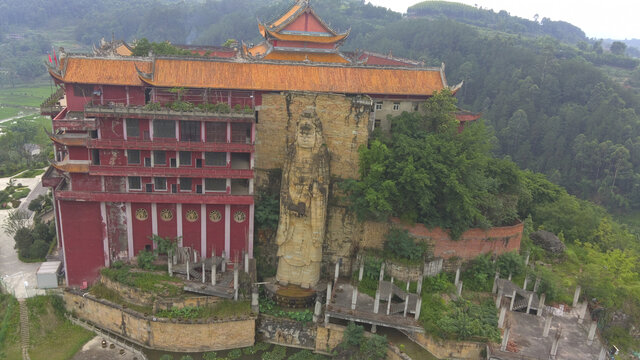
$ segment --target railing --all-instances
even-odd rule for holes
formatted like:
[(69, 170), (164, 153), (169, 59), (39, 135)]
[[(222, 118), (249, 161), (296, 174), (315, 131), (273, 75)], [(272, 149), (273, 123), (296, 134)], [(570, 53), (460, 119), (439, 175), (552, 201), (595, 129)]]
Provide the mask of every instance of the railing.
[(95, 165), (89, 165), (89, 172), (91, 175), (114, 176), (133, 176), (156, 177), (189, 177), (212, 178), (249, 179), (253, 178), (253, 170), (249, 169), (232, 169), (225, 167), (214, 167), (196, 168), (178, 167), (174, 168), (170, 167), (154, 167), (132, 166), (117, 166)]
[(112, 105), (107, 106), (91, 104), (86, 104), (84, 113), (94, 115), (106, 115), (113, 114), (123, 116), (148, 117), (157, 119), (170, 118), (177, 118), (194, 117), (237, 120), (245, 120), (254, 118), (254, 110), (247, 111), (243, 110), (230, 110), (230, 112), (216, 112), (198, 108), (194, 108), (190, 111), (179, 111), (163, 107), (159, 109), (154, 109), (147, 106), (123, 105)]
[(45, 100), (40, 106), (40, 110), (42, 115), (56, 115), (60, 113), (63, 109), (63, 107), (57, 104), (64, 96), (64, 89), (60, 87)]
[(159, 139), (150, 140), (142, 139), (88, 139), (87, 144), (88, 148), (109, 149), (128, 149), (151, 150), (182, 151), (199, 151), (222, 152), (253, 152), (253, 144), (239, 143), (196, 142)]
[(169, 203), (198, 204), (221, 204), (244, 205), (249, 205), (253, 204), (253, 195), (232, 195), (226, 192), (218, 193), (207, 192), (203, 194), (194, 192), (170, 193), (148, 192), (113, 192), (87, 191), (67, 190), (60, 188), (56, 190), (56, 199), (64, 200), (112, 202)]

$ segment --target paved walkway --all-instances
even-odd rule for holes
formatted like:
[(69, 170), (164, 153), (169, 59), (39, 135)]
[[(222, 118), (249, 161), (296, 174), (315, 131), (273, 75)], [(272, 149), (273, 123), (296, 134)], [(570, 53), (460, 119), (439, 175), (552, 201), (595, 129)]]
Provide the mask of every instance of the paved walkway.
[(29, 344), (30, 340), (29, 329), (29, 321), (28, 310), (25, 299), (19, 299), (20, 321), (21, 344), (22, 350), (22, 360), (30, 360), (28, 352)]
[[(1, 226), (4, 222), (10, 210), (0, 210), (0, 277), (6, 286), (8, 291), (14, 294), (18, 299), (30, 297), (45, 292), (36, 288), (36, 272), (41, 263), (24, 263), (18, 259), (17, 253), (14, 247), (15, 242), (11, 236), (5, 233)], [(16, 182), (28, 187), (33, 190), (28, 197), (22, 200), (20, 208), (27, 211), (28, 202), (42, 193), (46, 193), (47, 189), (42, 187), (40, 183), (41, 175), (35, 178), (21, 179), (16, 179)], [(10, 178), (0, 178), (0, 189), (4, 189), (9, 182)]]

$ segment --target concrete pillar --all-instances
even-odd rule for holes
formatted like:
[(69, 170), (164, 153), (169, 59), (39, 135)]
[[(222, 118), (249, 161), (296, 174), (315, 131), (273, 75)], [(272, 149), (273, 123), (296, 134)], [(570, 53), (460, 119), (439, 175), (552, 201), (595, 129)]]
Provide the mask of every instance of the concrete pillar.
[(339, 261), (335, 263), (334, 279), (334, 283), (337, 282), (339, 275), (340, 262)]
[(592, 321), (590, 327), (588, 335), (587, 344), (590, 345), (592, 344), (594, 339), (597, 327), (597, 323), (596, 321)]
[(259, 311), (259, 296), (257, 286), (254, 286), (252, 290), (251, 305), (252, 311), (257, 314)]
[(463, 281), (459, 281), (457, 287), (457, 295), (460, 296), (461, 296), (462, 289), (463, 285)]
[(329, 316), (328, 307), (331, 301), (332, 297), (332, 287), (331, 282), (328, 282), (327, 285), (327, 292), (326, 301), (325, 312), (325, 316), (324, 323), (325, 321), (325, 326), (327, 326), (329, 322)]
[(379, 310), (380, 298), (380, 290), (379, 287), (376, 291), (374, 303), (374, 313), (377, 314), (378, 314)]
[(604, 346), (602, 346), (599, 355), (598, 360), (606, 360), (606, 350)]
[(525, 263), (525, 267), (528, 266), (530, 257), (530, 251), (527, 251), (526, 254)]
[(528, 278), (529, 277), (525, 275), (523, 286), (523, 290), (527, 290)]
[(386, 264), (382, 263), (380, 271), (379, 282), (382, 282), (384, 278), (384, 275), (385, 265)]
[(534, 285), (533, 291), (536, 292), (537, 292), (540, 284), (540, 280), (541, 280), (539, 276), (537, 276)]
[(387, 305), (387, 315), (390, 315), (390, 308), (391, 304), (392, 292), (390, 291), (388, 296)]
[(419, 295), (421, 294), (423, 279), (423, 275), (420, 275), (417, 285), (416, 293)]
[(169, 276), (173, 277), (172, 262), (173, 262), (171, 258), (169, 258), (168, 261), (168, 270)]
[(221, 255), (222, 259), (221, 268), (221, 272), (224, 273), (226, 272), (227, 268), (226, 263), (227, 265), (226, 257), (226, 253), (223, 249), (223, 251)]
[(234, 266), (234, 275), (233, 273), (234, 281), (234, 300), (237, 301), (238, 299), (238, 286), (239, 288), (238, 279), (238, 268)]
[(498, 285), (497, 279), (498, 281), (499, 277), (499, 273), (497, 272), (496, 272), (494, 278), (493, 286), (492, 289), (492, 293), (496, 293)]
[(454, 285), (458, 286), (457, 285), (459, 281), (460, 275), (460, 268), (459, 266), (456, 270)]
[(408, 308), (409, 295), (408, 293), (405, 297), (404, 306), (403, 317), (406, 317), (407, 312)]
[(359, 270), (358, 281), (362, 281), (364, 268), (364, 263), (361, 263), (360, 266)]
[(509, 310), (512, 311), (513, 311), (514, 303), (515, 305), (516, 294), (517, 294), (516, 290), (514, 290), (512, 296), (510, 304), (510, 306)]
[(498, 292), (496, 299), (496, 308), (500, 308), (500, 305), (502, 301), (503, 291), (502, 289), (499, 289)]
[(377, 334), (377, 326), (374, 324), (372, 324), (371, 331), (371, 333), (375, 334), (376, 332)]
[(542, 293), (539, 299), (538, 309), (537, 312), (537, 316), (542, 316), (543, 311), (544, 309), (546, 297), (546, 293)]
[(390, 280), (391, 284), (395, 283), (394, 282), (394, 277), (392, 276)]
[(194, 250), (193, 252), (194, 256), (194, 264), (198, 262), (198, 258), (197, 251)]
[(582, 324), (585, 318), (588, 311), (588, 308), (587, 303), (584, 303), (582, 308), (580, 309), (578, 323), (581, 324)]
[(190, 280), (190, 274), (189, 270), (190, 272), (189, 265), (189, 261), (188, 258), (186, 264), (187, 280)]
[(529, 295), (527, 307), (526, 312), (528, 315), (530, 312), (532, 302), (534, 293), (532, 291)]
[(406, 286), (406, 292), (409, 293), (410, 283), (410, 281), (407, 281)]
[(510, 328), (506, 328), (504, 333), (500, 349), (502, 351), (506, 351), (506, 349), (508, 342), (510, 330)]
[(509, 273), (508, 280), (511, 281), (512, 279), (512, 273)]
[(206, 269), (205, 263), (203, 260), (202, 265), (202, 283), (204, 284), (206, 280), (206, 271), (205, 273)]
[(503, 328), (506, 315), (506, 307), (501, 307), (500, 310), (499, 318), (498, 323), (498, 328)]
[(313, 317), (313, 321), (314, 323), (318, 323), (320, 318), (321, 313), (321, 309), (322, 305), (318, 296), (317, 295), (316, 300), (315, 307)]
[(419, 318), (421, 310), (421, 306), (422, 300), (419, 296), (416, 302), (416, 307), (414, 315), (415, 320), (417, 321)]
[(551, 325), (553, 317), (552, 313), (551, 315), (548, 315), (545, 319), (545, 324), (543, 332), (543, 337), (548, 337), (549, 332)]
[(354, 310), (356, 309), (356, 306), (358, 294), (358, 290), (356, 286), (353, 287), (351, 306), (351, 309)]
[(244, 272), (248, 274), (249, 272), (249, 254), (250, 253), (246, 252), (244, 254)]
[(557, 332), (552, 345), (550, 356), (554, 359), (557, 354), (558, 347), (559, 341), (561, 337), (561, 331), (560, 328)]
[(573, 307), (575, 308), (578, 303), (579, 298), (581, 290), (581, 286), (579, 285), (578, 285), (575, 290), (574, 295), (572, 306)]
[(214, 256), (211, 270), (211, 284), (215, 286), (216, 284), (217, 279), (216, 278), (217, 274), (216, 273), (217, 268), (216, 265), (215, 257)]

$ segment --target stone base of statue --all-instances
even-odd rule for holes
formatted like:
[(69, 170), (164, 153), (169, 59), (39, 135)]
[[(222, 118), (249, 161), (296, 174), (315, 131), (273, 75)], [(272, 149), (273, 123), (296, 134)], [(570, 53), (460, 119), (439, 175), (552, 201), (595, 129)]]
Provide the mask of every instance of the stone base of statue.
[(289, 308), (312, 308), (315, 304), (317, 294), (322, 292), (318, 285), (314, 288), (303, 288), (297, 285), (290, 284), (284, 285), (277, 283), (268, 283), (265, 287), (267, 292), (267, 296), (275, 301), (279, 306)]

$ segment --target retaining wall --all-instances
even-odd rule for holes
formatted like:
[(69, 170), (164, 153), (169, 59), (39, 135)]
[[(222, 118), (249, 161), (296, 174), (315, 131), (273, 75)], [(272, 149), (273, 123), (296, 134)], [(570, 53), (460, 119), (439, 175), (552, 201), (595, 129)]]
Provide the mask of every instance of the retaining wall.
[(412, 340), (424, 348), (437, 357), (443, 359), (455, 358), (456, 359), (482, 359), (483, 350), (486, 350), (486, 344), (482, 343), (465, 341), (453, 341), (438, 339), (436, 339), (427, 334), (416, 333), (409, 336)]
[(168, 351), (187, 352), (198, 352), (223, 350), (250, 346), (254, 345), (255, 333), (255, 317), (250, 316), (233, 320), (218, 321), (211, 319), (201, 319), (190, 321), (181, 321), (151, 317), (146, 317), (139, 313), (104, 300), (95, 298), (89, 294), (67, 289), (63, 296), (66, 309), (77, 316), (102, 328), (109, 330), (142, 346), (149, 348)]
[(284, 346), (302, 348), (311, 350), (315, 350), (316, 344), (316, 336), (317, 332), (315, 324), (311, 322), (303, 323), (289, 319), (282, 318), (261, 314), (258, 319), (257, 329), (257, 333), (260, 340), (265, 342), (279, 344)]

